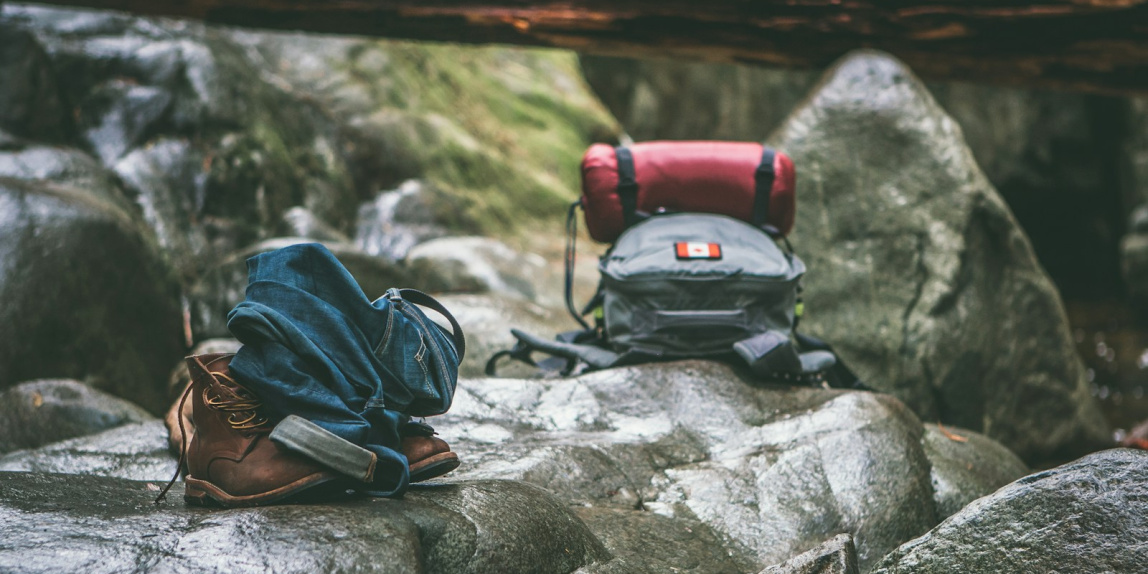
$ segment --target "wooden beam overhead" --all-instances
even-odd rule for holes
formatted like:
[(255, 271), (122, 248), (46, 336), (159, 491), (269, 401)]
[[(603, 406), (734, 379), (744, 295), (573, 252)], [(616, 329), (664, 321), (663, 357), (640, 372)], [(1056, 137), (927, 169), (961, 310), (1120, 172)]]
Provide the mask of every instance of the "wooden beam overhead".
[(893, 53), (926, 78), (1130, 94), (1148, 94), (1148, 0), (708, 0), (574, 0), (543, 2), (504, 0), (49, 0), (45, 3), (125, 11), (143, 15), (179, 17), (232, 26), (469, 43), (495, 43), (553, 47), (620, 56), (698, 59), (803, 68), (823, 67), (853, 48), (874, 48)]

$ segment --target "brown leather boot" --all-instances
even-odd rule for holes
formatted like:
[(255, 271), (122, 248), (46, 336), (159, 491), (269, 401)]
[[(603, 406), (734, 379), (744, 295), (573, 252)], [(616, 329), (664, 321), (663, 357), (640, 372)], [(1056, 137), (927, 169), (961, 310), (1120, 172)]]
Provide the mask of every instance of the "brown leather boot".
[(450, 451), (449, 445), (444, 441), (436, 437), (413, 436), (403, 438), (401, 448), (409, 463), (410, 482), (415, 483), (435, 478), (456, 469), (460, 464), (457, 454)]
[(275, 503), (323, 484), (331, 483), (339, 478), (338, 474), (304, 457), (286, 450), (267, 438), (273, 426), (258, 412), (261, 405), (255, 396), (231, 377), (228, 368), (233, 354), (190, 356), (185, 360), (191, 377), (190, 397), (194, 432), (189, 432), (186, 455), (188, 474), (186, 478), (185, 499), (190, 504), (204, 505), (214, 503), (227, 507), (252, 506)]

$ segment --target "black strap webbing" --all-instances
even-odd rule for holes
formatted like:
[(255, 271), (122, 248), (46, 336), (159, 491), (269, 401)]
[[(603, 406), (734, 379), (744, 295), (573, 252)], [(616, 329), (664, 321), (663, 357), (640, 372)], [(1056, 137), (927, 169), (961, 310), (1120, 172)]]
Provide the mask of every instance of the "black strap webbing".
[(577, 221), (577, 210), (581, 205), (581, 201), (570, 204), (566, 225), (567, 234), (564, 261), (564, 269), (565, 273), (564, 290), (566, 306), (570, 314), (584, 329), (589, 330), (590, 326), (575, 309), (573, 301), (573, 290), (576, 255)]
[(615, 149), (619, 181), (617, 191), (620, 200), (624, 221), (624, 226), (628, 228), (638, 222), (637, 205), (638, 185), (636, 181), (636, 175), (632, 153), (627, 147), (619, 146)]
[(401, 298), (414, 304), (432, 309), (446, 318), (451, 325), (453, 333), (449, 333), (455, 343), (458, 357), (460, 364), (465, 355), (465, 338), (461, 326), (452, 314), (441, 303), (431, 296), (415, 289), (404, 288), (396, 290)]
[(775, 151), (768, 147), (763, 147), (762, 159), (755, 173), (755, 193), (752, 224), (759, 227), (768, 223), (770, 207), (771, 193), (775, 177), (774, 166)]

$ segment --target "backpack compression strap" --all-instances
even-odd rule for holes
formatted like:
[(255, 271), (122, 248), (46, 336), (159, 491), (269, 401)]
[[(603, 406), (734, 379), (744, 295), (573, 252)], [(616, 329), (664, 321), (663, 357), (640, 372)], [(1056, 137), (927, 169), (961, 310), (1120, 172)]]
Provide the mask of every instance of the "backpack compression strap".
[(775, 179), (774, 165), (775, 151), (768, 147), (763, 147), (762, 159), (755, 173), (755, 193), (752, 225), (760, 227), (768, 223), (769, 219), (770, 204), (773, 184)]
[(619, 178), (617, 190), (623, 215), (624, 227), (628, 228), (639, 221), (638, 206), (638, 185), (636, 181), (636, 174), (633, 157), (631, 150), (624, 146), (617, 146), (615, 150), (618, 178)]

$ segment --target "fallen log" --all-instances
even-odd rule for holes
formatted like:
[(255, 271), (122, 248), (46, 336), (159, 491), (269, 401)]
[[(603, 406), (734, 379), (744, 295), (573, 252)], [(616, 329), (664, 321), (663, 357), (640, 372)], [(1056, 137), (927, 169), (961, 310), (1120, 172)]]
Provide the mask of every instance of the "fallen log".
[(853, 48), (877, 48), (898, 56), (923, 77), (1071, 89), (1107, 93), (1148, 93), (1148, 0), (737, 0), (573, 0), (542, 2), (499, 0), (45, 0), (50, 3), (197, 19), (212, 23), (249, 27), (471, 43), (497, 43), (558, 47), (593, 53), (639, 57), (686, 58), (804, 68), (822, 67)]

